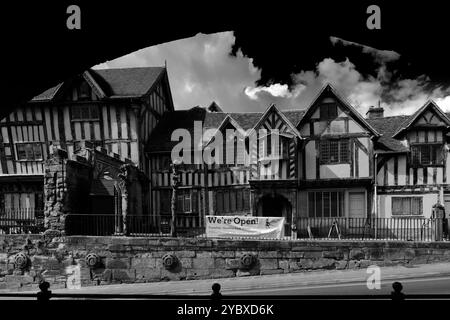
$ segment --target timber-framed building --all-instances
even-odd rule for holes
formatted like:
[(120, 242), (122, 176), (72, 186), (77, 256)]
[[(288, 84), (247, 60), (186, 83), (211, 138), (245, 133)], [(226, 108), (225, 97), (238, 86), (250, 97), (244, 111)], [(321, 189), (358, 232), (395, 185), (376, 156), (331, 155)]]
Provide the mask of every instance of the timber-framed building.
[[(258, 143), (252, 147), (245, 143), (247, 150), (240, 150), (237, 142), (232, 153), (240, 157), (246, 155), (247, 160), (223, 165), (179, 165), (181, 181), (177, 198), (177, 211), (179, 215), (193, 216), (241, 214), (263, 216), (285, 216), (287, 226), (298, 223), (299, 218), (331, 218), (335, 217), (364, 218), (373, 217), (386, 218), (431, 217), (433, 204), (440, 203), (450, 212), (448, 137), (450, 118), (433, 101), (429, 101), (412, 115), (385, 117), (383, 107), (370, 107), (365, 118), (338, 94), (331, 85), (326, 85), (306, 110), (282, 111), (272, 104), (264, 113), (224, 113), (215, 103), (208, 109), (198, 107), (166, 113), (151, 135), (146, 151), (150, 160), (152, 207), (152, 215), (169, 214), (170, 210), (168, 205), (171, 194), (171, 151), (177, 142), (171, 140), (171, 132), (179, 127), (194, 132), (194, 121), (200, 121), (205, 130), (215, 128), (224, 135), (226, 128), (246, 132), (245, 139), (262, 128), (268, 130), (277, 129), (280, 136), (276, 158), (271, 158), (267, 151), (270, 139), (258, 139)], [(267, 174), (267, 159), (268, 155), (272, 164), (275, 159), (278, 168), (274, 174)], [(203, 147), (207, 147), (207, 142), (203, 141)]]

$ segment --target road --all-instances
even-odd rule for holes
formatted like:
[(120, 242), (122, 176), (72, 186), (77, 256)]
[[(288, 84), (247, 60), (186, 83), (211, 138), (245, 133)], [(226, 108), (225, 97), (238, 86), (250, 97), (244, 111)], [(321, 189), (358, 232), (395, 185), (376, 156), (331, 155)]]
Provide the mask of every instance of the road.
[[(230, 290), (223, 294), (234, 295), (251, 295), (255, 296), (262, 295), (389, 295), (392, 290), (392, 285), (393, 281), (381, 281), (381, 288), (368, 290), (366, 282), (362, 281), (357, 283), (344, 283), (338, 284), (295, 286), (291, 285), (277, 288), (266, 288), (246, 290)], [(403, 286), (403, 293), (408, 294), (450, 294), (450, 276), (444, 277), (433, 277), (421, 278), (403, 279), (399, 280)]]

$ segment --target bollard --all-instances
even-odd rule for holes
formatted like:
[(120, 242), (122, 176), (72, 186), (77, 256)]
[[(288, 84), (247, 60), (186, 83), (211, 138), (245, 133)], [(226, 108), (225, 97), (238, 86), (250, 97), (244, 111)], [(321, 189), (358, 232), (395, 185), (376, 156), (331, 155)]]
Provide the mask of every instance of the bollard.
[(401, 292), (403, 288), (402, 284), (399, 282), (394, 282), (392, 285), (394, 291), (391, 292), (391, 299), (394, 301), (401, 301), (405, 300), (405, 295)]
[(44, 281), (39, 284), (39, 288), (41, 291), (37, 293), (37, 300), (41, 302), (49, 301), (51, 297), (52, 293), (49, 289), (50, 285), (48, 282)]

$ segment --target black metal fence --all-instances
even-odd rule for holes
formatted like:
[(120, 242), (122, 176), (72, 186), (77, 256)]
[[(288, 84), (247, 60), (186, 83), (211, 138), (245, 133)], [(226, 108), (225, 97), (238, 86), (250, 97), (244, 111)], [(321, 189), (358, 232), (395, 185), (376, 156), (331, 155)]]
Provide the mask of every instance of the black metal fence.
[[(394, 218), (356, 218), (335, 217), (331, 218), (297, 218), (296, 228), (291, 237), (285, 237), (281, 239), (311, 239), (324, 240), (328, 239), (369, 240), (432, 241), (450, 240), (449, 219), (423, 218), (414, 217)], [(147, 215), (136, 216), (131, 214), (124, 219), (120, 216), (112, 214), (68, 214), (66, 218), (66, 235), (85, 235), (100, 236), (123, 235), (132, 236), (165, 237), (171, 236), (170, 226), (172, 217), (168, 215), (151, 216)], [(0, 210), (0, 234), (16, 234), (39, 233), (45, 231), (43, 210), (25, 209)], [(175, 221), (176, 235), (184, 237), (206, 237), (204, 217), (196, 215), (178, 215)]]
[(44, 215), (43, 210), (39, 210), (32, 208), (9, 208), (7, 209), (0, 209), (0, 234), (37, 234), (44, 231)]
[(414, 241), (432, 241), (449, 240), (449, 219), (438, 219), (411, 217), (406, 217), (402, 218), (299, 218), (297, 222), (297, 238), (304, 239), (336, 239), (363, 240), (391, 240)]
[[(116, 235), (124, 234), (128, 236), (154, 236), (167, 237), (171, 236), (170, 226), (172, 217), (169, 215), (147, 216), (141, 215), (128, 215), (125, 220), (120, 216), (109, 214), (69, 214), (66, 218), (66, 235), (95, 235), (99, 236)], [(184, 215), (182, 216), (177, 216), (175, 222), (177, 236), (193, 237), (204, 234), (204, 217)]]

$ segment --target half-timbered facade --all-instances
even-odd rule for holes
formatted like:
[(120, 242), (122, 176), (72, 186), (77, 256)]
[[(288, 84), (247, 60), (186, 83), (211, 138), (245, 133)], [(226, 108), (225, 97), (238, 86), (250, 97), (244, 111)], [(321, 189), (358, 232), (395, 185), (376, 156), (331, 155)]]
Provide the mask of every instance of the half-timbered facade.
[[(47, 90), (26, 103), (17, 107), (11, 114), (0, 120), (0, 210), (43, 209), (43, 184), (44, 180), (43, 161), (48, 158), (51, 151), (56, 147), (66, 150), (70, 157), (86, 142), (95, 147), (100, 146), (115, 157), (129, 159), (143, 171), (148, 174), (149, 168), (143, 151), (151, 133), (164, 113), (174, 110), (166, 68), (162, 67), (149, 67), (147, 68), (133, 68), (94, 70), (90, 69)], [(110, 174), (105, 166), (105, 171), (100, 175), (106, 177)]]
[[(208, 109), (197, 107), (187, 110), (166, 113), (152, 134), (147, 149), (151, 173), (152, 215), (170, 214), (170, 202), (172, 189), (171, 152), (180, 141), (172, 141), (172, 132), (176, 129), (185, 128), (194, 136), (195, 124), (200, 125), (204, 133), (200, 142), (202, 152), (210, 153), (217, 135), (221, 135), (223, 145), (215, 150), (223, 150), (222, 163), (181, 164), (176, 166), (182, 181), (177, 191), (176, 212), (182, 216), (193, 216), (239, 214), (263, 216), (285, 216), (288, 225), (293, 224), (301, 218), (325, 218), (342, 217), (353, 218), (410, 216), (430, 217), (435, 203), (450, 203), (447, 137), (450, 118), (432, 101), (410, 116), (384, 117), (382, 108), (371, 107), (365, 118), (328, 84), (321, 91), (307, 109), (283, 111), (272, 105), (263, 113), (224, 113), (215, 103)], [(239, 133), (231, 137), (235, 143), (226, 143), (229, 135), (224, 134), (228, 129)], [(193, 138), (192, 146), (199, 142)], [(291, 228), (286, 228), (288, 235)]]
[(368, 120), (373, 126), (385, 132), (383, 148), (377, 149), (376, 176), (375, 187), (378, 197), (378, 205), (377, 212), (380, 217), (430, 217), (432, 206), (437, 203), (445, 204), (446, 212), (450, 212), (449, 174), (448, 169), (450, 164), (448, 157), (448, 131), (450, 124), (450, 119), (433, 101), (429, 101), (411, 116), (383, 117), (376, 117)]

